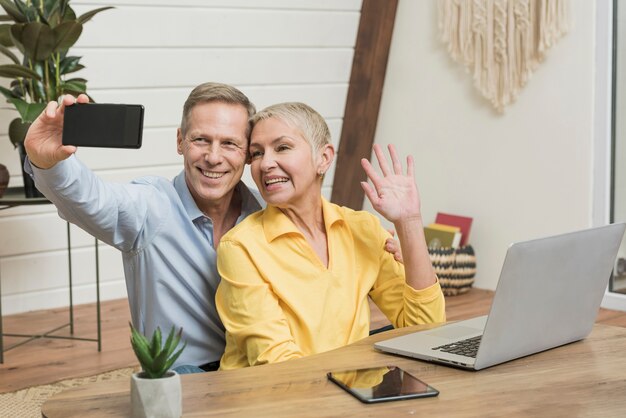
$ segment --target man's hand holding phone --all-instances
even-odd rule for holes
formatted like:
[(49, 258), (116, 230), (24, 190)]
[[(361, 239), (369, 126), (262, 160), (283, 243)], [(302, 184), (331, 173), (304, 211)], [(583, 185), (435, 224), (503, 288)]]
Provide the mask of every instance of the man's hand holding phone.
[(75, 102), (82, 103), (88, 103), (89, 99), (87, 95), (81, 94), (76, 98), (70, 95), (66, 95), (62, 97), (60, 104), (56, 102), (49, 102), (47, 106), (35, 121), (31, 125), (25, 138), (24, 145), (31, 163), (37, 167), (43, 169), (48, 169), (52, 167), (57, 163), (67, 158), (77, 151), (75, 146), (66, 146), (62, 144), (63, 125), (64, 117), (64, 110), (66, 106), (72, 106)]
[(50, 101), (44, 111), (32, 124), (25, 138), (25, 147), (31, 163), (40, 168), (47, 169), (75, 153), (78, 146), (118, 148), (140, 148), (143, 128), (143, 106), (139, 105), (113, 104), (95, 104), (89, 103), (89, 98), (84, 93), (75, 98), (70, 95), (63, 96), (59, 104)]

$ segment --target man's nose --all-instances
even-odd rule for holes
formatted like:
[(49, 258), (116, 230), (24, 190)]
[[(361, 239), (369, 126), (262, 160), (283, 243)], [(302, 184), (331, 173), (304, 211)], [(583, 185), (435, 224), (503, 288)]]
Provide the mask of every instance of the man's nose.
[(223, 155), (219, 147), (209, 147), (206, 152), (205, 155), (205, 161), (212, 165), (219, 164), (222, 160)]

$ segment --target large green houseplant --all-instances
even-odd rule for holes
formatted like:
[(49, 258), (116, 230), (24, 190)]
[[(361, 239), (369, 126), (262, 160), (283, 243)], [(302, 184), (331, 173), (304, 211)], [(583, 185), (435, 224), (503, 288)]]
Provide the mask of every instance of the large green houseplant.
[[(20, 155), (24, 159), (23, 141), (29, 126), (45, 107), (48, 102), (57, 100), (61, 95), (86, 93), (86, 79), (70, 76), (84, 67), (80, 62), (81, 57), (68, 55), (68, 51), (80, 37), (83, 25), (98, 13), (112, 7), (103, 7), (92, 10), (77, 17), (68, 0), (0, 0), (0, 5), (7, 14), (0, 16), (0, 21), (9, 23), (0, 24), (0, 51), (11, 63), (0, 65), (0, 77), (11, 79), (9, 88), (0, 86), (0, 92), (19, 114), (10, 124), (8, 130), (9, 137), (14, 146), (20, 149)], [(27, 195), (35, 190), (29, 176), (24, 176), (25, 187)]]

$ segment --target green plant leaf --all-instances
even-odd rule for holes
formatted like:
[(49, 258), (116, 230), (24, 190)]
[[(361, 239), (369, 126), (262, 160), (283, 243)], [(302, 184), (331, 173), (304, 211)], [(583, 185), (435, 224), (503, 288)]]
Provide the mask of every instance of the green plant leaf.
[(32, 22), (37, 20), (38, 13), (37, 12), (37, 6), (30, 2), (28, 5), (21, 0), (13, 0), (18, 9), (25, 17), (27, 22)]
[(163, 374), (165, 374), (172, 366), (178, 358), (181, 355), (187, 344), (186, 342), (185, 342), (178, 352), (171, 356), (164, 366), (163, 368), (164, 370)]
[(146, 338), (141, 334), (129, 323), (131, 330), (131, 345), (135, 354), (141, 365), (143, 370), (147, 372), (147, 373), (151, 373), (151, 368), (153, 363), (153, 359), (150, 353), (150, 349), (149, 344)]
[(36, 72), (22, 65), (14, 64), (5, 64), (0, 66), (0, 77), (10, 78), (21, 77), (29, 79), (34, 79), (39, 80), (42, 78)]
[(19, 143), (23, 142), (27, 132), (31, 124), (23, 122), (21, 118), (16, 118), (9, 124), (8, 135), (10, 140), (15, 148)]
[(46, 107), (47, 103), (28, 103), (22, 99), (18, 98), (7, 98), (7, 102), (13, 104), (20, 115), (22, 120), (29, 123), (33, 122), (41, 113)]
[(54, 37), (54, 44), (52, 50), (55, 51), (59, 50), (64, 51), (68, 50), (77, 41), (80, 36), (82, 32), (82, 24), (75, 21), (67, 21), (62, 23), (53, 29)]
[(67, 4), (63, 13), (62, 14), (62, 22), (72, 20), (77, 20), (76, 14), (75, 13), (73, 9)]
[(153, 334), (150, 347), (151, 351), (151, 357), (156, 358), (161, 352), (162, 337), (160, 327), (157, 327), (157, 328)]
[(75, 72), (85, 68), (79, 61), (82, 57), (75, 57), (67, 57), (61, 60), (59, 66), (59, 71), (61, 75), (63, 75)]
[(71, 94), (75, 95), (83, 93), (86, 93), (86, 84), (82, 83), (70, 83), (62, 82), (59, 86), (59, 92), (62, 94)]
[(11, 36), (11, 26), (13, 25), (6, 24), (2, 24), (4, 25), (0, 25), (0, 42), (3, 46), (10, 47), (15, 45)]
[(0, 21), (12, 21), (10, 22), (14, 21), (10, 16), (6, 15), (0, 15)]
[(97, 14), (101, 12), (109, 9), (113, 9), (115, 7), (109, 6), (105, 7), (104, 7), (92, 10), (83, 14), (77, 19), (79, 23), (83, 24), (88, 21), (92, 18)]
[(6, 12), (15, 22), (22, 23), (27, 21), (26, 16), (16, 7), (14, 3), (9, 0), (0, 0), (0, 5)]
[(55, 36), (52, 29), (50, 27), (39, 22), (31, 22), (26, 24), (21, 32), (21, 38), (20, 40), (24, 48), (24, 54), (29, 58), (37, 61), (41, 61), (47, 59), (51, 55), (54, 50), (55, 42)]
[(2, 86), (0, 86), (0, 94), (1, 94), (6, 98), (18, 98), (20, 97), (16, 95), (14, 91), (6, 88)]
[(10, 49), (3, 45), (0, 45), (0, 52), (11, 59), (15, 64), (20, 65), (20, 62), (16, 55), (14, 54), (13, 53)]

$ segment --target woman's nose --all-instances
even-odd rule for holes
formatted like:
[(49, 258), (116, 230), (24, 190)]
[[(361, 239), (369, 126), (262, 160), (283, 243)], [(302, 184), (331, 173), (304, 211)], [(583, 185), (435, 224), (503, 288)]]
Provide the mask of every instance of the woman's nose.
[(265, 153), (262, 157), (260, 163), (260, 167), (262, 171), (267, 171), (276, 166), (276, 162), (271, 153)]

